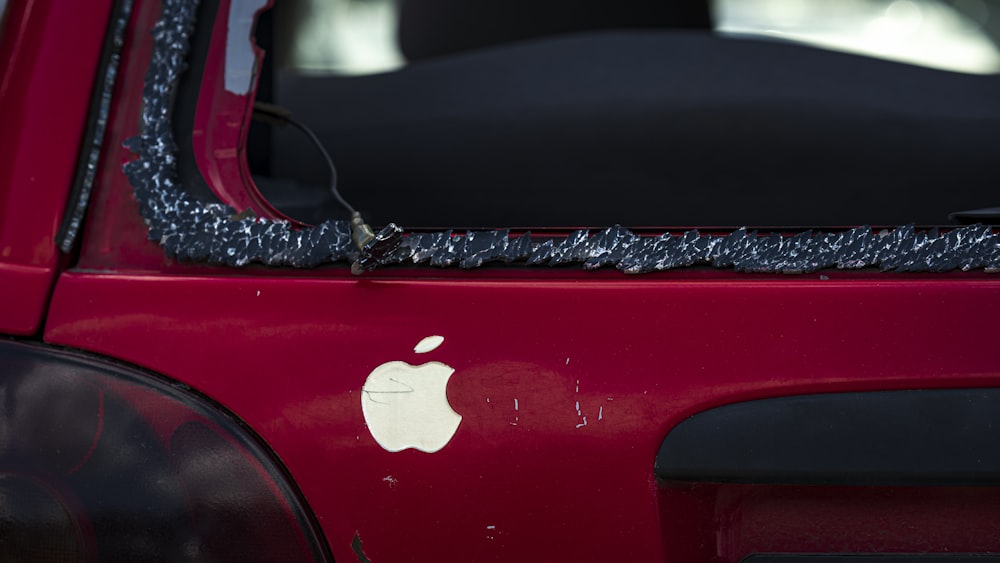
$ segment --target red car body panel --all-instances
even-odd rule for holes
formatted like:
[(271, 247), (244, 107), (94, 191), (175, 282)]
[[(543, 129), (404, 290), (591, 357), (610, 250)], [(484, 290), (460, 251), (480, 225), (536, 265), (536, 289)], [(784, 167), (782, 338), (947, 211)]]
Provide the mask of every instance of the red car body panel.
[[(258, 217), (289, 219), (266, 201), (254, 185), (245, 157), (245, 149), (253, 106), (253, 96), (228, 91), (225, 87), (226, 75), (226, 58), (220, 55), (226, 52), (228, 16), (232, 3), (228, 0), (220, 0), (212, 37), (212, 54), (207, 61), (195, 121), (192, 142), (195, 159), (206, 181), (221, 200), (241, 210), (251, 208)], [(253, 53), (258, 60), (265, 55), (261, 49), (253, 46)], [(255, 90), (259, 76), (253, 73), (251, 91)], [(274, 1), (268, 0), (267, 7)]]
[(110, 0), (81, 3), (68, 3), (51, 0), (37, 0), (28, 2), (11, 2), (7, 9), (0, 38), (0, 104), (4, 112), (0, 143), (0, 285), (0, 333), (28, 335), (38, 332), (61, 258), (55, 240), (78, 161), (79, 145), (88, 116), (88, 109), (111, 4)]
[[(139, 2), (126, 38), (105, 149), (77, 259), (59, 274), (45, 320), (44, 341), (128, 361), (195, 388), (231, 410), (263, 438), (284, 464), (318, 519), (334, 557), (341, 561), (501, 560), (626, 561), (737, 561), (751, 552), (831, 552), (1000, 551), (1000, 492), (995, 488), (885, 487), (814, 487), (775, 485), (669, 485), (655, 481), (653, 463), (665, 434), (684, 419), (705, 409), (745, 400), (807, 393), (1000, 386), (1000, 348), (990, 322), (1000, 317), (1000, 278), (985, 273), (889, 274), (870, 271), (781, 276), (695, 269), (628, 278), (615, 271), (509, 268), (462, 271), (401, 267), (353, 277), (345, 266), (300, 270), (253, 267), (234, 269), (175, 262), (149, 240), (121, 165), (132, 158), (121, 142), (137, 133), (141, 86), (150, 52), (149, 29), (159, 13), (155, 3)], [(59, 65), (59, 104), (36, 103), (56, 78), (16, 95), (27, 110), (0, 137), (2, 216), (0, 271), (5, 288), (25, 287), (5, 294), (0, 333), (29, 334), (37, 329), (59, 261), (53, 240), (66, 198), (107, 12), (87, 3), (88, 24), (48, 17), (34, 29), (52, 45), (50, 26), (62, 25), (88, 65)], [(456, 370), (447, 388), (449, 402), (463, 418), (454, 437), (440, 452), (386, 451), (373, 438), (361, 413), (362, 387), (373, 368), (392, 361), (442, 361)], [(251, 99), (205, 81), (196, 122), (196, 157), (212, 189), (234, 206), (273, 214), (251, 185), (241, 156)], [(418, 356), (412, 347), (430, 334), (445, 337), (440, 349)], [(52, 131), (73, 142), (73, 152), (52, 141)], [(70, 113), (59, 118), (42, 115), (49, 104)], [(88, 86), (65, 88), (68, 72)], [(206, 66), (217, 69), (221, 56), (217, 48)], [(14, 94), (0, 89), (3, 108)]]
[[(351, 538), (358, 531), (372, 560), (417, 560), (445, 550), (471, 560), (663, 560), (662, 543), (715, 542), (686, 511), (672, 515), (671, 492), (658, 492), (651, 468), (665, 432), (691, 414), (724, 403), (788, 394), (861, 390), (1000, 385), (1000, 347), (982, 323), (1000, 313), (1000, 286), (989, 280), (891, 280), (874, 276), (866, 280), (768, 279), (708, 280), (545, 280), (544, 276), (491, 280), (270, 277), (264, 272), (230, 276), (70, 273), (60, 279), (46, 331), (48, 341), (107, 354), (159, 371), (215, 397), (257, 430), (282, 458), (316, 513), (336, 558), (348, 559)], [(456, 368), (448, 389), (450, 404), (464, 417), (453, 440), (438, 453), (386, 452), (371, 438), (360, 412), (361, 388), (369, 371), (390, 359), (420, 363), (412, 345), (432, 333), (446, 337), (443, 346), (428, 357)], [(883, 548), (913, 548), (897, 537), (871, 544)], [(975, 506), (972, 515), (956, 510), (958, 520), (974, 520), (984, 508)], [(784, 544), (787, 550), (812, 544), (804, 537)], [(912, 537), (934, 534), (935, 519), (925, 520), (928, 527)], [(1000, 549), (999, 541), (987, 535), (976, 540)]]

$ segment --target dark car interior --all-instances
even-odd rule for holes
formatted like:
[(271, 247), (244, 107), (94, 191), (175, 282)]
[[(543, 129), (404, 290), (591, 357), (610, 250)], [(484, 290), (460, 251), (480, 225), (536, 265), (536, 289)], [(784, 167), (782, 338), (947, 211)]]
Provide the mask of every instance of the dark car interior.
[[(274, 65), (282, 2), (259, 19), (256, 39), (266, 52), (257, 99), (282, 106), (313, 130), (335, 161), (340, 191), (374, 226), (394, 222), (407, 228), (604, 227), (770, 226), (945, 225), (951, 222), (1000, 222), (996, 210), (969, 215), (954, 213), (1000, 207), (1000, 75), (977, 75), (931, 69), (785, 42), (724, 37), (713, 33), (709, 1), (518, 0), (485, 3), (451, 0), (402, 0), (396, 39), (408, 63), (398, 70), (362, 76), (313, 75)], [(260, 191), (287, 215), (310, 223), (347, 216), (328, 190), (329, 170), (308, 137), (293, 129), (255, 123), (248, 145), (248, 160)]]

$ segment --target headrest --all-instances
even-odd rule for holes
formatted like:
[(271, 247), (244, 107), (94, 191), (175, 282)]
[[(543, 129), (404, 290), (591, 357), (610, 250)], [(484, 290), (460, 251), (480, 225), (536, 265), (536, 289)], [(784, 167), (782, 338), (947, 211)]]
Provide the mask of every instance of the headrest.
[(636, 28), (712, 29), (712, 22), (708, 0), (504, 0), (495, 1), (444, 0), (401, 0), (397, 39), (405, 58), (411, 61), (467, 51), (532, 38), (592, 30)]

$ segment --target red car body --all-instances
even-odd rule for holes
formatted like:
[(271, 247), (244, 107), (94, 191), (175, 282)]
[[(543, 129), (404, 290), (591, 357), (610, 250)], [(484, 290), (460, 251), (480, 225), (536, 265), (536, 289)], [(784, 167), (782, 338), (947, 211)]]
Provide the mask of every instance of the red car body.
[[(333, 558), (340, 561), (737, 561), (756, 553), (1000, 553), (1000, 487), (981, 486), (664, 482), (653, 472), (658, 450), (672, 428), (695, 414), (733, 403), (810, 394), (1000, 387), (1000, 350), (994, 326), (1000, 317), (1000, 278), (982, 271), (914, 274), (838, 270), (788, 276), (692, 268), (628, 278), (616, 271), (510, 268), (467, 271), (398, 267), (355, 276), (343, 265), (308, 269), (207, 266), (169, 259), (148, 234), (122, 166), (135, 158), (122, 142), (138, 133), (142, 86), (152, 49), (149, 31), (159, 15), (159, 2), (138, 2), (131, 13), (91, 200), (77, 251), (62, 255), (56, 241), (78, 162), (112, 2), (11, 2), (0, 39), (0, 106), (5, 112), (0, 140), (0, 331), (10, 339), (78, 350), (138, 366), (195, 389), (234, 414), (270, 448), (310, 509)], [(360, 404), (366, 376), (384, 362), (426, 360), (453, 367), (447, 398), (462, 420), (453, 439), (438, 452), (386, 451), (367, 428)], [(195, 157), (214, 191), (237, 209), (252, 208), (261, 216), (279, 217), (254, 188), (242, 156), (253, 98), (223, 89), (222, 50), (216, 48), (208, 60), (194, 134)], [(423, 356), (412, 351), (415, 343), (432, 334), (445, 337), (440, 348)], [(213, 41), (225, 44), (225, 18), (219, 18)]]

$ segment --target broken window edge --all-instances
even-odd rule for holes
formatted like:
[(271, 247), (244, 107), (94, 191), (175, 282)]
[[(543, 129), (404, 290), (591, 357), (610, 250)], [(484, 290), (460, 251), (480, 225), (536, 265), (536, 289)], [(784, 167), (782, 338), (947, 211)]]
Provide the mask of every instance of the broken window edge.
[(353, 263), (353, 272), (362, 273), (383, 266), (403, 263), (469, 269), (497, 262), (539, 266), (581, 264), (584, 270), (613, 267), (627, 274), (641, 274), (699, 265), (742, 272), (773, 273), (810, 273), (829, 268), (850, 269), (873, 268), (894, 272), (1000, 271), (1000, 238), (990, 226), (974, 225), (946, 230), (920, 230), (911, 225), (876, 232), (867, 225), (840, 232), (804, 232), (796, 235), (764, 234), (742, 228), (720, 235), (702, 234), (693, 229), (677, 235), (639, 236), (619, 224), (600, 231), (578, 230), (562, 239), (533, 240), (530, 231), (513, 237), (507, 229), (465, 232), (409, 233), (391, 223), (359, 250), (354, 246), (349, 221), (329, 220), (312, 227), (298, 228), (286, 220), (248, 217), (221, 203), (203, 204), (188, 194), (179, 178), (176, 163), (177, 148), (171, 128), (171, 103), (186, 61), (198, 0), (164, 0), (162, 16), (153, 29), (153, 53), (144, 84), (142, 113), (143, 133), (125, 142), (139, 158), (123, 166), (149, 230), (147, 237), (160, 245), (169, 259), (238, 267), (256, 263), (276, 267), (309, 268), (329, 263)]

